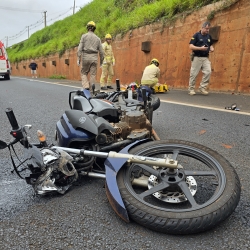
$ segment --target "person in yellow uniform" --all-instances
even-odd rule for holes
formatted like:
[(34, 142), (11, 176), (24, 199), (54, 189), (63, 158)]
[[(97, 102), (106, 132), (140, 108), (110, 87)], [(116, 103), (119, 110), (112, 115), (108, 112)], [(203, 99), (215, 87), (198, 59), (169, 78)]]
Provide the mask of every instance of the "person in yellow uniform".
[[(101, 90), (113, 89), (113, 87), (111, 85), (113, 76), (114, 76), (113, 66), (115, 65), (115, 59), (113, 53), (111, 44), (112, 36), (109, 34), (108, 33), (105, 37), (105, 42), (101, 44), (104, 52), (104, 60), (102, 66), (102, 72), (100, 80)], [(106, 77), (107, 79), (107, 84), (106, 81)]]
[(155, 58), (151, 60), (150, 65), (146, 66), (146, 68), (144, 70), (141, 80), (141, 85), (143, 86), (147, 86), (152, 88), (156, 85), (159, 84), (160, 71), (159, 66), (159, 61)]

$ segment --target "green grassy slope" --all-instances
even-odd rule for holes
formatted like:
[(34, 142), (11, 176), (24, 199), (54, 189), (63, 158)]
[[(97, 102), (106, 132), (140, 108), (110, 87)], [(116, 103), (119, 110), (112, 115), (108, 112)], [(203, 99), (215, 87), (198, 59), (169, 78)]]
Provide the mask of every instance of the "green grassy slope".
[[(77, 46), (80, 40), (81, 35), (86, 32), (86, 25), (88, 21), (92, 20), (97, 24), (96, 34), (101, 37), (104, 37), (106, 33), (110, 33), (113, 36), (120, 33), (124, 33), (131, 29), (133, 29), (155, 21), (164, 21), (172, 19), (177, 14), (182, 12), (196, 9), (208, 4), (220, 1), (218, 0), (93, 0), (78, 12), (76, 14), (57, 22), (31, 35), (29, 39), (21, 43), (14, 45), (10, 48), (8, 48), (8, 54), (12, 62), (18, 62), (22, 60), (44, 56), (58, 52), (62, 54), (68, 49)], [(226, 0), (229, 2), (233, 0)]]

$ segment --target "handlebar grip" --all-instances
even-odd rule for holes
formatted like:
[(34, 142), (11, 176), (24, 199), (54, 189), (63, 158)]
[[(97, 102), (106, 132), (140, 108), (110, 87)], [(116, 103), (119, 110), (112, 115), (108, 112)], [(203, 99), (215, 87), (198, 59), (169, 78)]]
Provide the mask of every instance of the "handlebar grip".
[(4, 111), (6, 112), (8, 118), (13, 130), (18, 130), (19, 128), (19, 126), (17, 122), (16, 118), (13, 112), (12, 108), (8, 108)]

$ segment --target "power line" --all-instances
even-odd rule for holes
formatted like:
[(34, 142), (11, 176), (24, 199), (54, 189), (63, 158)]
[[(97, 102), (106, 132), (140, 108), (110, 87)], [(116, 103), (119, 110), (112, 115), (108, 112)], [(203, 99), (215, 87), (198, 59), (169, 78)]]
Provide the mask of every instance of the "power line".
[[(23, 30), (16, 34), (12, 36), (9, 36), (10, 40), (13, 40), (19, 37), (24, 34), (25, 30), (26, 32), (27, 27), (26, 26)], [(34, 26), (35, 25), (36, 27), (37, 24), (41, 25), (39, 24), (43, 23), (43, 19), (44, 18), (40, 19), (35, 23), (29, 25), (29, 26)], [(32, 29), (34, 27), (30, 28)]]
[[(44, 22), (44, 18), (39, 19), (36, 23), (31, 24), (27, 26), (21, 31), (15, 35), (8, 37), (10, 39), (7, 39), (11, 41), (15, 40), (25, 34), (27, 31), (28, 29), (28, 32), (33, 29), (37, 28), (39, 26)], [(71, 12), (72, 6), (69, 10), (68, 8), (67, 11), (55, 17), (50, 19), (50, 20), (47, 21), (47, 23), (50, 22), (55, 21), (55, 20), (60, 18), (64, 15), (68, 13), (70, 10)], [(56, 13), (58, 13), (57, 11)]]
[(54, 18), (52, 18), (49, 20), (47, 21), (49, 22), (53, 21), (61, 17), (66, 14), (70, 11), (71, 11), (72, 7), (70, 9), (63, 13)]
[(30, 28), (30, 30), (32, 30), (37, 27), (41, 25), (42, 23), (43, 25), (43, 21), (38, 24)]
[[(28, 32), (33, 29), (34, 29), (39, 26), (45, 21), (43, 16), (42, 18), (37, 21), (37, 22), (27, 26), (21, 31), (15, 35), (8, 37), (9, 40), (14, 40), (18, 38), (24, 34), (27, 30), (28, 28)], [(0, 9), (16, 10), (20, 11), (39, 12), (42, 14), (43, 11), (43, 13), (46, 11), (27, 10), (15, 8), (4, 7), (0, 6)], [(69, 8), (71, 9), (67, 9), (67, 11), (47, 21), (47, 23), (50, 22), (55, 21), (55, 20), (60, 18), (64, 15), (66, 14), (74, 8), (72, 7)], [(85, 5), (81, 6), (75, 6), (75, 8), (81, 8)], [(54, 12), (53, 14), (50, 14), (51, 17), (52, 15), (59, 12), (58, 10), (58, 12)], [(6, 38), (5, 36), (4, 40)]]
[[(54, 12), (49, 14), (49, 16), (56, 15), (54, 14), (61, 13), (63, 11), (68, 11), (68, 8), (66, 9)], [(70, 7), (71, 10), (73, 7)]]

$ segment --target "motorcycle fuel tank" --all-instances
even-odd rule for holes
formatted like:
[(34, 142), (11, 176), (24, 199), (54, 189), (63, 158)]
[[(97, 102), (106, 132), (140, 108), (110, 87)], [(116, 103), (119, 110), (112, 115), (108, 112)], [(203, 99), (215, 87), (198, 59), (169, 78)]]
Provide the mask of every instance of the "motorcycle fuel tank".
[(58, 143), (59, 146), (64, 147), (70, 147), (70, 143), (76, 140), (81, 141), (87, 141), (92, 140), (95, 136), (96, 135), (92, 133), (87, 131), (88, 130), (78, 129), (74, 128), (70, 122), (66, 114), (64, 113), (60, 120), (57, 122), (56, 127), (56, 135)]

